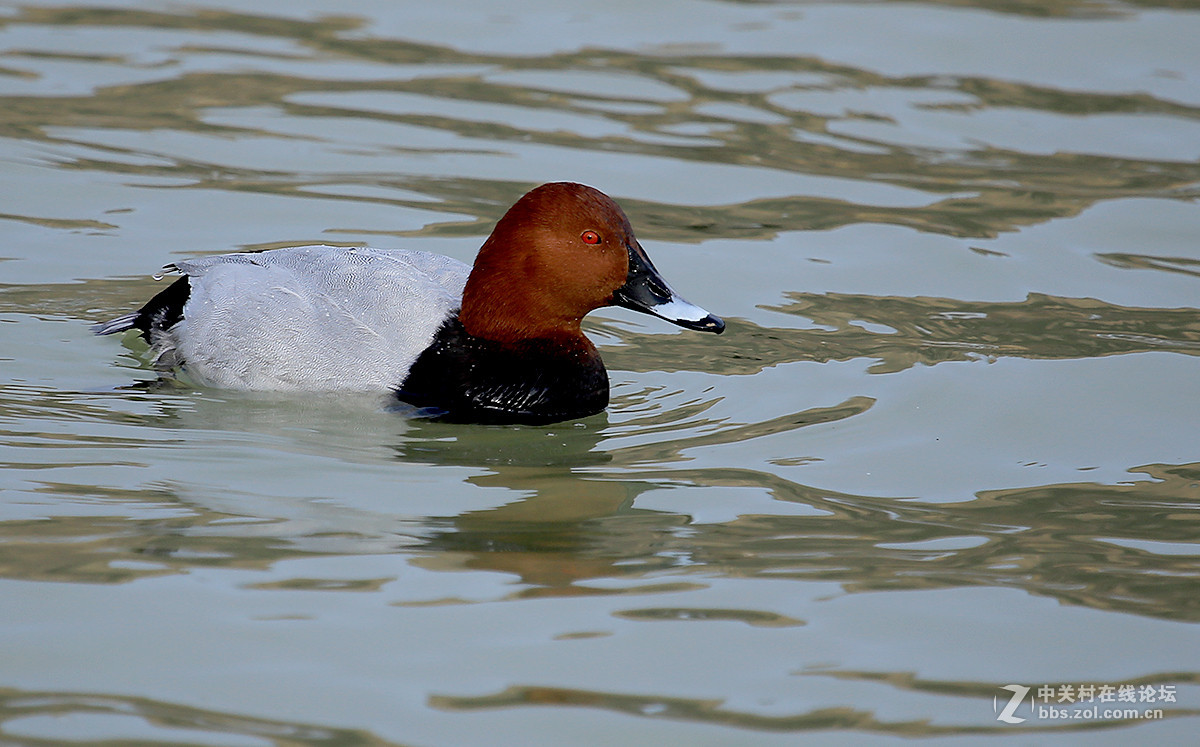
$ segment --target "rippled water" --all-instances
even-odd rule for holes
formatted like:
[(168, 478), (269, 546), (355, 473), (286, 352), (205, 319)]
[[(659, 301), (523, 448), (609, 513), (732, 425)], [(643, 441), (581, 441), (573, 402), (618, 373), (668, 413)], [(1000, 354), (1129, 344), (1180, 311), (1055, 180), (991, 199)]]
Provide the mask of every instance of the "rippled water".
[[(97, 4), (0, 3), (0, 742), (19, 744), (775, 745), (910, 736), (1124, 744), (1190, 742), (1200, 713), (1200, 45), (1200, 4), (1180, 1), (755, 3), (678, 0), (650, 3), (141, 2), (98, 0)], [(493, 222), (529, 186), (561, 178), (593, 184), (620, 200), (654, 260), (680, 292), (730, 321), (719, 339), (614, 309), (589, 318), (613, 378), (613, 406), (591, 419), (545, 427), (479, 427), (407, 421), (370, 398), (290, 397), (128, 386), (153, 378), (137, 341), (91, 337), (88, 325), (126, 311), (157, 290), (153, 270), (183, 256), (319, 242), (428, 249), (469, 261)], [(1149, 714), (1063, 716), (1086, 688)], [(1032, 689), (1005, 723), (1010, 684)]]

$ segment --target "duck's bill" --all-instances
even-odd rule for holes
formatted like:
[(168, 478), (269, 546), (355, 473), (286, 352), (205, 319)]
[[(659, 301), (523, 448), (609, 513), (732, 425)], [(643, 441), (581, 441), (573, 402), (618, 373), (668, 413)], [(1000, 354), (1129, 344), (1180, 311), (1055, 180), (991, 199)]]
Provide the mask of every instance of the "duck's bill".
[(629, 270), (625, 284), (613, 294), (612, 304), (653, 315), (687, 329), (720, 333), (724, 331), (725, 324), (722, 319), (685, 300), (671, 289), (638, 243), (634, 241), (627, 246), (629, 257)]

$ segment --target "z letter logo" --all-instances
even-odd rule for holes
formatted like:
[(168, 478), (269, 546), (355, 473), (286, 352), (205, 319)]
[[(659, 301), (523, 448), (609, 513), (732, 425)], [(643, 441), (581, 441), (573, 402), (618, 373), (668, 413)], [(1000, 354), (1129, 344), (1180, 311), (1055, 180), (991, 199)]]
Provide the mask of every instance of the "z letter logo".
[[(1012, 696), (1002, 710), (997, 715), (997, 720), (1010, 724), (1018, 724), (1024, 722), (1026, 718), (1014, 716), (1016, 710), (1025, 696), (1031, 689), (1026, 686), (1014, 684), (1010, 684), (999, 688), (1012, 692)], [(998, 702), (998, 697), (994, 697), (994, 710), (997, 710)]]

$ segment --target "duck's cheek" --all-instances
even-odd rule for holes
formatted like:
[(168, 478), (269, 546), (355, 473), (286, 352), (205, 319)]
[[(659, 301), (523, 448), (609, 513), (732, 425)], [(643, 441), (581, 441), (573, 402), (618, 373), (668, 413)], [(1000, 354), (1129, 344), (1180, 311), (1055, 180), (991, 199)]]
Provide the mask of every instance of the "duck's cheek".
[(624, 284), (626, 272), (624, 266), (615, 266), (610, 258), (601, 256), (577, 257), (572, 261), (561, 264), (555, 268), (553, 285), (555, 294), (563, 304), (584, 313), (608, 304), (615, 290)]

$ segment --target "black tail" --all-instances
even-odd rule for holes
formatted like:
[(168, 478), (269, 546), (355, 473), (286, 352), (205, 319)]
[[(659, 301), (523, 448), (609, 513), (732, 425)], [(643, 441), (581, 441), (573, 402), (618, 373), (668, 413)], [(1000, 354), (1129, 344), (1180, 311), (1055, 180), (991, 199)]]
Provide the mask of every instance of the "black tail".
[(150, 342), (151, 329), (164, 330), (173, 326), (183, 318), (183, 308), (190, 295), (190, 287), (187, 276), (180, 278), (155, 296), (137, 311), (93, 326), (93, 331), (99, 335), (111, 334), (136, 328), (141, 331), (141, 336)]

